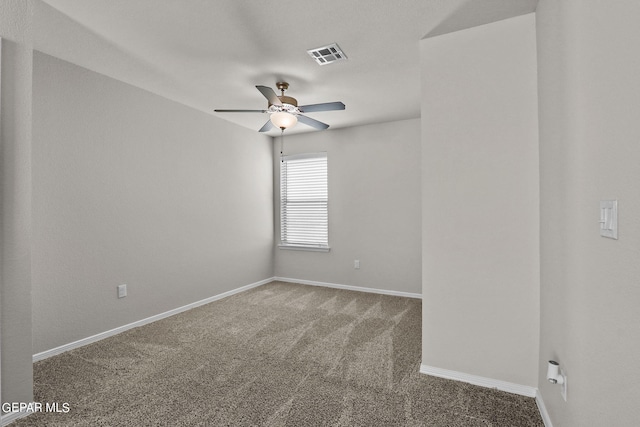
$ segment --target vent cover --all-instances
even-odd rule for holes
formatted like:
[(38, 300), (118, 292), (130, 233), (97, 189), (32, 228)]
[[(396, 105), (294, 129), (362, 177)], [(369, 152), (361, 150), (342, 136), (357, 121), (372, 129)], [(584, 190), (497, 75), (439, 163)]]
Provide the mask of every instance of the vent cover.
[(342, 51), (339, 46), (335, 43), (329, 45), (314, 49), (308, 50), (308, 54), (320, 65), (325, 65), (339, 61), (342, 61), (347, 59), (346, 55)]

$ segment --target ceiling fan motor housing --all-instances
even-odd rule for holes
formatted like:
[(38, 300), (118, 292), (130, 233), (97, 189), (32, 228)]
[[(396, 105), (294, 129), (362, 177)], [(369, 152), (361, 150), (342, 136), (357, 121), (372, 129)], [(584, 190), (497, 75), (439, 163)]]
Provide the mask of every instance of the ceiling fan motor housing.
[(268, 111), (272, 113), (277, 112), (287, 112), (293, 114), (300, 114), (300, 111), (297, 106), (298, 104), (296, 99), (292, 97), (282, 95), (278, 97), (283, 105), (276, 105), (269, 103)]
[(282, 96), (278, 96), (278, 97), (283, 104), (289, 104), (294, 106), (295, 107), (299, 106), (298, 105), (297, 101), (295, 98), (284, 95), (280, 95)]
[[(284, 108), (280, 108), (276, 111), (283, 111), (294, 112), (291, 110), (297, 110), (296, 108), (298, 105), (297, 101), (295, 98), (284, 95), (284, 92), (288, 89), (289, 85), (287, 82), (277, 82), (276, 87), (281, 91), (281, 95), (277, 96), (283, 105)], [(269, 108), (270, 110), (273, 104), (269, 103)]]

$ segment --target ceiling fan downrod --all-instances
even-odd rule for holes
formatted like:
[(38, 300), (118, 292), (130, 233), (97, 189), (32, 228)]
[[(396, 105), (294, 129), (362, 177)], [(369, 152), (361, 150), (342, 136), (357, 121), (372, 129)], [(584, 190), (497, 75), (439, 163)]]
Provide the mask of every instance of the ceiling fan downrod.
[(281, 96), (284, 96), (284, 92), (288, 89), (289, 85), (287, 82), (278, 82), (277, 81), (276, 86), (280, 91), (281, 89)]

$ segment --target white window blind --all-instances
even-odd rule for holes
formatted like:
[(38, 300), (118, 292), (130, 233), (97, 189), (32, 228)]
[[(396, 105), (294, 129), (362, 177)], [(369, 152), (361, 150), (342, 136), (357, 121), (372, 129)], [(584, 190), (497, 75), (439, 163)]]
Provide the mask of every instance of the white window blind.
[(327, 157), (326, 153), (309, 153), (282, 157), (280, 177), (281, 189), (281, 247), (294, 247), (321, 250), (328, 250), (328, 194)]

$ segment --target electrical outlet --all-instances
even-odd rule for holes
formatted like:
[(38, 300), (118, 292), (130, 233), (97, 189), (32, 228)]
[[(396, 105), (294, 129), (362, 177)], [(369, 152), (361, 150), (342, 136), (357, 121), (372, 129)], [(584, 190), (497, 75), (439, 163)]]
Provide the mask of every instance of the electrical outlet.
[(117, 285), (118, 294), (118, 298), (123, 298), (127, 296), (127, 284)]
[(563, 370), (561, 368), (560, 370), (560, 375), (561, 375), (563, 379), (563, 383), (561, 385), (561, 395), (565, 402), (567, 401), (567, 377)]
[(354, 260), (354, 269), (360, 269), (360, 260)]

